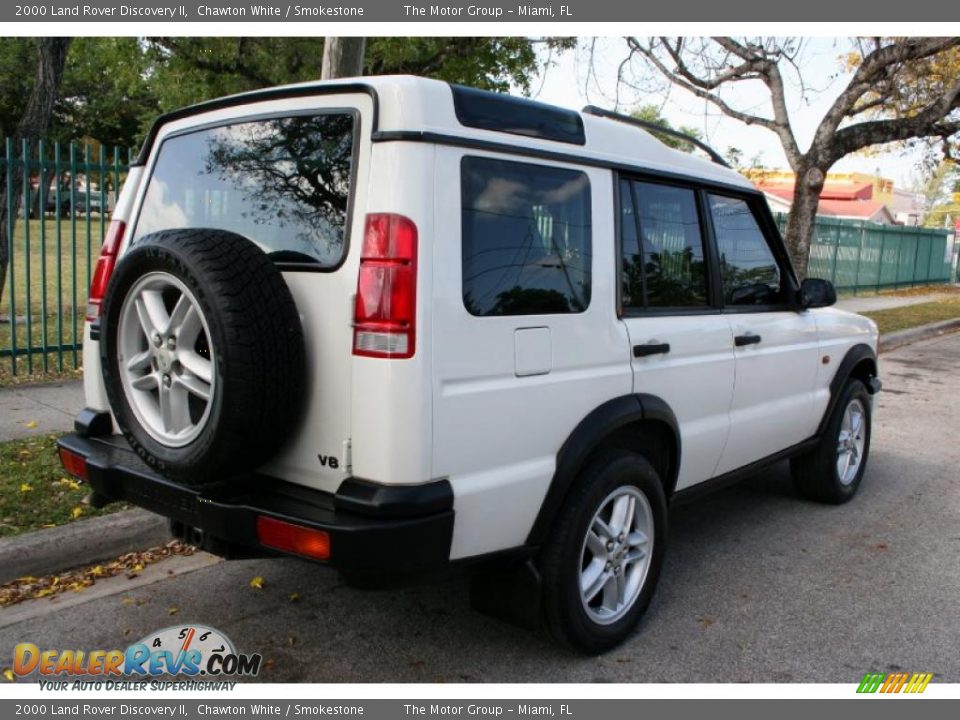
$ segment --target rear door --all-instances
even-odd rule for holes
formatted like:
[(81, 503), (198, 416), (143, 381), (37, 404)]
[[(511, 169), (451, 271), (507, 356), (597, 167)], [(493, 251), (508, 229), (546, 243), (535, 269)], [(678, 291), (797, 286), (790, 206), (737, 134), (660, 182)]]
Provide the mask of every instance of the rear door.
[(623, 177), (618, 185), (621, 280), (621, 314), (628, 331), (631, 348), (634, 392), (650, 394), (662, 398), (673, 411), (679, 424), (682, 450), (677, 486), (678, 490), (713, 476), (726, 442), (734, 380), (734, 356), (730, 325), (715, 304), (709, 246), (705, 229), (701, 195), (694, 186), (654, 180)]
[(724, 309), (734, 340), (736, 359), (736, 379), (730, 414), (730, 434), (718, 469), (719, 473), (731, 471), (790, 447), (810, 437), (815, 427), (813, 393), (819, 360), (818, 334), (812, 313), (797, 311), (793, 303), (796, 290), (781, 244), (772, 234), (776, 231), (765, 214), (762, 199), (711, 192), (706, 195), (718, 256)]
[(368, 182), (372, 101), (366, 94), (330, 93), (308, 98), (294, 97), (234, 106), (170, 122), (162, 127), (145, 171), (146, 178), (135, 208), (131, 243), (155, 231), (177, 228), (215, 228), (235, 232), (253, 241), (275, 261), (291, 291), (301, 316), (306, 348), (305, 412), (296, 434), (265, 469), (272, 475), (333, 492), (349, 473), (350, 406), (352, 330), (350, 320), (364, 223), (351, 217), (354, 207), (363, 207), (362, 193)]

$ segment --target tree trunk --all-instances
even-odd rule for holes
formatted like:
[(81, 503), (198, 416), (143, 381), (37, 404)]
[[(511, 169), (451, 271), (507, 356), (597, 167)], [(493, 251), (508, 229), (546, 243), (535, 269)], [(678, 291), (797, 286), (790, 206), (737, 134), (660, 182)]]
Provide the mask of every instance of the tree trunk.
[(363, 73), (363, 65), (365, 50), (365, 37), (325, 37), (322, 61), (321, 79), (329, 79), (347, 77), (360, 77)]
[[(37, 40), (37, 61), (36, 78), (24, 111), (13, 138), (13, 151), (10, 188), (6, 186), (7, 172), (0, 173), (0, 298), (3, 298), (9, 261), (9, 248), (12, 238), (7, 238), (8, 209), (12, 212), (15, 223), (22, 199), (20, 190), (23, 179), (23, 168), (19, 161), (23, 139), (32, 146), (46, 134), (60, 90), (68, 50), (71, 38), (57, 38), (45, 37)], [(6, 192), (11, 192), (13, 199), (12, 208), (7, 208)], [(11, 318), (11, 329), (16, 319)]]
[(788, 216), (784, 239), (796, 272), (801, 280), (806, 277), (810, 246), (812, 242), (819, 197), (825, 183), (825, 171), (815, 166), (804, 164), (797, 168), (791, 209)]

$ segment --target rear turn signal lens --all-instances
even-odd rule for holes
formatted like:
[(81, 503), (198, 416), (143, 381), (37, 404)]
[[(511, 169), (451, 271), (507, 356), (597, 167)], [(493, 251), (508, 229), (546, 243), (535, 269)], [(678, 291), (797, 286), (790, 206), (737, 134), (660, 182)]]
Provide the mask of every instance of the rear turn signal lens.
[(84, 481), (88, 480), (86, 461), (83, 456), (63, 448), (59, 448), (59, 454), (62, 465), (67, 473), (75, 477)]
[(263, 546), (286, 552), (304, 556), (319, 560), (328, 560), (330, 556), (330, 538), (327, 532), (297, 525), (266, 516), (257, 516), (257, 536), (259, 541)]
[(367, 215), (358, 279), (354, 318), (354, 355), (372, 357), (402, 359), (413, 357), (415, 350), (415, 335), (418, 232), (416, 226), (410, 219), (396, 214), (378, 213)]
[(91, 285), (87, 307), (86, 320), (92, 322), (99, 318), (102, 302), (117, 259), (117, 255), (126, 229), (125, 223), (118, 220), (112, 220), (109, 225), (95, 269)]

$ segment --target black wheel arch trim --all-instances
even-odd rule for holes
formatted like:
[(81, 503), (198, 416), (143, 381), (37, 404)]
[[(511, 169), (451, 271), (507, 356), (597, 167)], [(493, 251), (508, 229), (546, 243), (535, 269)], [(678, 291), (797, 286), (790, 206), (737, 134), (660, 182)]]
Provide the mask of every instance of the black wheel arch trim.
[(878, 378), (877, 358), (874, 349), (864, 343), (859, 343), (850, 348), (841, 361), (833, 378), (830, 383), (830, 399), (826, 409), (817, 429), (817, 436), (822, 435), (835, 407), (842, 390), (858, 367), (865, 365), (867, 369), (867, 374), (870, 379), (866, 384), (868, 392), (872, 395), (880, 391), (881, 384)]
[(537, 517), (527, 539), (527, 545), (539, 545), (546, 539), (555, 518), (576, 478), (593, 452), (609, 437), (618, 430), (636, 422), (651, 421), (662, 423), (672, 431), (674, 438), (674, 451), (671, 460), (671, 476), (663, 479), (665, 483), (664, 490), (668, 500), (676, 484), (681, 454), (679, 425), (672, 409), (661, 397), (643, 393), (622, 396), (609, 400), (596, 408), (583, 418), (566, 440), (558, 452), (555, 472)]

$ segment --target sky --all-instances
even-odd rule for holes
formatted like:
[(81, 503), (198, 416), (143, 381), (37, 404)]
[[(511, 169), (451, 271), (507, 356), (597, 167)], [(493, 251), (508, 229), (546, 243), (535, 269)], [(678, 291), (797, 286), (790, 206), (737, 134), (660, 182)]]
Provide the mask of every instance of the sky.
[[(627, 112), (640, 105), (651, 104), (662, 108), (661, 113), (674, 127), (682, 126), (699, 129), (704, 140), (724, 155), (730, 146), (742, 149), (745, 164), (758, 155), (764, 167), (789, 169), (779, 140), (771, 131), (755, 126), (751, 127), (723, 115), (717, 108), (685, 91), (675, 87), (664, 93), (651, 88), (642, 95), (629, 89), (621, 88), (619, 112)], [(617, 68), (627, 54), (625, 41), (618, 37), (597, 38), (593, 53), (592, 74), (588, 38), (582, 38), (577, 50), (553, 58), (556, 64), (530, 89), (542, 101), (578, 109), (589, 103), (613, 109), (616, 102)], [(807, 38), (804, 44), (798, 65), (803, 73), (807, 91), (802, 94), (797, 73), (785, 73), (789, 114), (801, 150), (806, 150), (820, 120), (851, 77), (841, 66), (840, 55), (850, 48), (846, 38)], [(834, 165), (833, 172), (861, 172), (893, 179), (896, 187), (910, 190), (919, 174), (920, 153), (878, 149), (867, 154), (848, 156)], [(770, 117), (769, 93), (758, 80), (723, 90), (722, 97), (737, 109)]]

